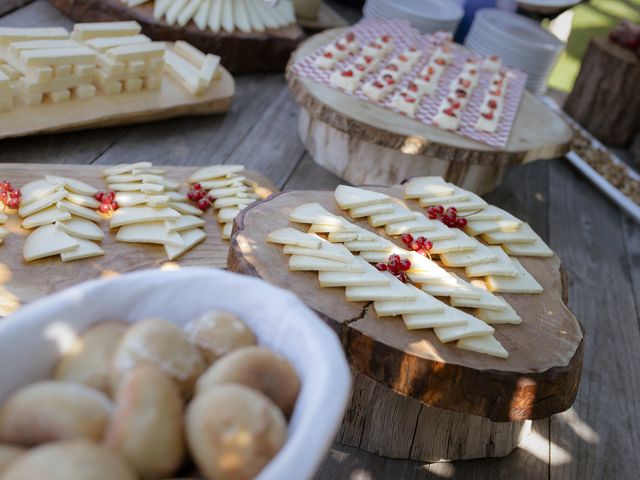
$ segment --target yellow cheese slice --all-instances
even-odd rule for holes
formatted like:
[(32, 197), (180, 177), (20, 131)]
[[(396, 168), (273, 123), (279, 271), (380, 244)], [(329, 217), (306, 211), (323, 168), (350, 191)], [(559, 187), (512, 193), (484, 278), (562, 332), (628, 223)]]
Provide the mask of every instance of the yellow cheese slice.
[(84, 44), (95, 50), (103, 53), (112, 48), (123, 45), (127, 45), (152, 42), (150, 38), (144, 35), (130, 35), (132, 36), (110, 37), (94, 38), (86, 41)]
[(293, 245), (285, 245), (282, 252), (288, 255), (304, 255), (306, 256), (324, 258), (345, 263), (351, 263), (354, 257), (350, 252), (341, 245), (336, 245), (323, 241), (320, 248), (309, 248)]
[(527, 256), (546, 257), (550, 257), (554, 255), (553, 251), (538, 237), (533, 243), (504, 243), (502, 246), (507, 253), (514, 256)]
[(102, 241), (104, 237), (104, 234), (101, 228), (93, 222), (89, 220), (80, 217), (72, 216), (69, 220), (57, 221), (55, 225), (60, 230), (76, 238), (89, 240)]
[(78, 248), (79, 242), (60, 230), (58, 230), (54, 225), (50, 224), (39, 227), (30, 234), (25, 240), (23, 247), (23, 258), (28, 262), (38, 259), (63, 253)]
[(68, 192), (63, 189), (58, 189), (44, 197), (30, 203), (26, 205), (21, 205), (18, 212), (22, 217), (27, 217), (56, 204), (57, 202), (66, 197)]
[(483, 247), (487, 249), (495, 256), (497, 260), (493, 262), (471, 265), (466, 267), (465, 272), (467, 277), (477, 277), (489, 275), (496, 275), (512, 277), (517, 275), (518, 271), (511, 259), (504, 251), (501, 247), (493, 246)]
[(475, 316), (489, 324), (520, 324), (522, 320), (515, 310), (501, 297), (495, 297), (504, 302), (505, 309), (498, 311), (494, 310), (476, 309), (475, 312)]
[(144, 223), (138, 223), (121, 226), (115, 238), (119, 241), (134, 243), (146, 243), (166, 245), (171, 245), (177, 247), (183, 247), (184, 243), (179, 233), (169, 233), (165, 228), (163, 222), (148, 222)]
[(507, 350), (503, 346), (493, 335), (485, 335), (483, 336), (466, 337), (459, 340), (456, 345), (458, 348), (478, 353), (494, 356), (500, 358), (508, 358), (509, 355)]
[(205, 226), (205, 221), (201, 218), (191, 215), (182, 215), (179, 219), (173, 220), (168, 220), (164, 221), (164, 225), (166, 230), (170, 233), (182, 232), (183, 231), (203, 227)]
[(104, 251), (99, 245), (94, 242), (90, 240), (78, 238), (73, 239), (78, 242), (79, 246), (75, 249), (71, 251), (61, 253), (61, 257), (62, 261), (70, 261), (84, 259), (96, 256), (104, 255)]
[(82, 46), (72, 48), (58, 48), (29, 50), (25, 50), (20, 53), (20, 59), (28, 67), (49, 66), (65, 64), (91, 64), (96, 62), (96, 54), (92, 49)]
[(305, 233), (290, 227), (286, 227), (269, 233), (266, 238), (266, 242), (286, 245), (299, 246), (312, 249), (321, 249), (323, 241), (319, 237)]
[(124, 45), (112, 48), (106, 52), (107, 57), (115, 61), (126, 61), (143, 59), (148, 60), (155, 58), (161, 58), (164, 56), (166, 48), (164, 42), (148, 42), (150, 43), (145, 43), (129, 45)]
[(68, 31), (62, 27), (44, 28), (33, 28), (11, 27), (2, 27), (0, 30), (0, 46), (7, 46), (11, 43), (15, 42), (33, 40), (43, 40), (48, 39), (52, 40), (59, 39), (67, 39), (69, 35)]
[(393, 210), (388, 213), (383, 213), (369, 216), (369, 223), (374, 227), (380, 227), (388, 224), (393, 223), (411, 220), (415, 218), (414, 212), (413, 212), (405, 207), (399, 205), (393, 204)]
[(74, 215), (96, 222), (100, 222), (102, 218), (96, 211), (64, 200), (62, 200), (57, 203), (57, 207)]
[(133, 207), (126, 207), (120, 208), (113, 213), (110, 223), (110, 228), (115, 228), (131, 224), (149, 222), (159, 222), (169, 220), (179, 219), (182, 215), (175, 210), (167, 207), (157, 208), (145, 206), (135, 206)]
[(527, 224), (523, 222), (517, 230), (506, 232), (491, 232), (482, 235), (482, 239), (487, 243), (491, 244), (514, 243), (534, 243), (538, 238), (538, 236), (532, 228)]
[(412, 301), (378, 301), (374, 302), (374, 308), (376, 313), (379, 317), (403, 315), (433, 314), (438, 313), (444, 313), (446, 305), (438, 300), (412, 285), (407, 284), (407, 287), (413, 292), (414, 296)]
[(536, 280), (522, 265), (517, 259), (511, 259), (517, 270), (517, 276), (513, 277), (490, 275), (485, 278), (485, 282), (489, 290), (493, 292), (514, 293), (520, 293), (537, 294), (543, 292), (543, 288)]
[(354, 260), (353, 262), (349, 263), (337, 262), (337, 261), (302, 255), (292, 255), (289, 260), (289, 268), (293, 271), (327, 271), (350, 272), (364, 272), (365, 270), (362, 264)]
[[(401, 235), (405, 233), (414, 233), (418, 234), (426, 232), (434, 232), (438, 227), (438, 223), (448, 231), (447, 227), (439, 221), (430, 220), (420, 213), (415, 213), (413, 219), (400, 222), (390, 223), (385, 226), (385, 234), (392, 236)], [(450, 238), (455, 238), (454, 234), (451, 234)]]
[(467, 314), (443, 304), (443, 308), (441, 312), (431, 313), (407, 314), (402, 316), (405, 326), (408, 330), (412, 330), (432, 328), (455, 327), (464, 327), (467, 323)]
[(392, 200), (388, 195), (360, 188), (343, 185), (339, 185), (335, 190), (334, 195), (337, 204), (343, 209), (354, 209), (374, 204), (388, 203)]
[(415, 300), (416, 294), (403, 283), (389, 276), (392, 280), (389, 286), (348, 286), (345, 290), (347, 300), (351, 302), (366, 301), (404, 301), (409, 302)]
[(165, 251), (169, 259), (170, 260), (174, 260), (205, 240), (206, 234), (202, 229), (194, 229), (179, 232), (183, 242), (183, 247), (177, 247), (166, 244), (165, 247)]
[(470, 315), (458, 310), (458, 312), (462, 313), (466, 321), (465, 325), (445, 327), (438, 327), (434, 328), (434, 332), (438, 338), (442, 343), (446, 343), (468, 337), (479, 336), (492, 334), (495, 330), (494, 328), (482, 321)]
[(50, 49), (71, 48), (82, 47), (82, 45), (74, 40), (65, 39), (57, 40), (31, 40), (16, 42), (12, 42), (9, 47), (9, 50), (14, 56), (19, 57), (21, 51), (37, 49)]
[(442, 253), (439, 255), (440, 259), (444, 265), (451, 268), (460, 267), (476, 266), (481, 265), (486, 265), (497, 261), (497, 255), (484, 245), (479, 243), (478, 241), (476, 246), (473, 250), (467, 251)]
[(138, 162), (131, 164), (119, 164), (112, 167), (109, 167), (103, 170), (103, 175), (106, 177), (114, 175), (118, 175), (133, 171), (134, 170), (142, 168), (148, 168), (152, 167), (152, 162)]
[(197, 95), (203, 93), (209, 86), (199, 75), (199, 70), (186, 60), (168, 49), (165, 54), (165, 71), (175, 80), (189, 92), (193, 95)]
[(83, 195), (92, 196), (99, 191), (89, 184), (82, 181), (66, 177), (62, 177), (51, 175), (47, 175), (46, 180), (54, 184), (63, 184), (68, 191)]
[(432, 241), (433, 245), (430, 251), (431, 254), (440, 254), (454, 252), (472, 251), (476, 249), (477, 244), (474, 240), (459, 229), (451, 228), (450, 230), (455, 238), (443, 240), (435, 240), (427, 234), (427, 238)]
[(49, 224), (53, 224), (62, 220), (68, 220), (71, 218), (71, 214), (56, 207), (52, 206), (36, 213), (24, 219), (21, 226), (26, 229), (30, 229)]

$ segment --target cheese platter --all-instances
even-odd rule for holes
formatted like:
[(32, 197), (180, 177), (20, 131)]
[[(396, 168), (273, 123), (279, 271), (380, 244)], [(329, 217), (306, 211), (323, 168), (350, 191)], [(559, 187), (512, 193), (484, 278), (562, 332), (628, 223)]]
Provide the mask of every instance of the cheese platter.
[[(289, 86), (300, 106), (299, 135), (316, 162), (352, 184), (393, 184), (416, 175), (439, 175), (477, 193), (486, 193), (499, 185), (508, 165), (553, 158), (566, 153), (572, 137), (571, 129), (563, 119), (532, 95), (521, 89), (524, 77), (521, 72), (501, 66), (500, 59), (478, 57), (441, 34), (423, 36), (397, 21), (376, 21), (368, 20), (348, 29), (333, 29), (308, 38), (292, 55), (287, 71)], [(352, 37), (356, 47), (346, 55), (332, 52)], [(387, 37), (390, 49), (375, 48)], [(408, 69), (401, 68), (404, 57), (410, 60)]]
[[(285, 192), (248, 207), (237, 218), (229, 253), (227, 269), (259, 277), (294, 292), (339, 334), (355, 375), (355, 392), (339, 437), (340, 441), (381, 455), (427, 461), (449, 460), (507, 455), (521, 441), (532, 421), (568, 409), (576, 396), (582, 361), (583, 329), (567, 307), (566, 279), (558, 259), (523, 221), (513, 224), (508, 212), (486, 205), (455, 217), (439, 215), (427, 199), (429, 194), (444, 199), (462, 195), (450, 183), (430, 181), (420, 198), (402, 186), (356, 188), (341, 186), (334, 192), (302, 191)], [(426, 422), (438, 424), (447, 442), (415, 435)], [(502, 246), (527, 245), (509, 255)], [(366, 445), (360, 444), (362, 428), (369, 429)], [(442, 223), (452, 218), (459, 223), (455, 228)], [(496, 447), (490, 452), (485, 451), (488, 443)]]
[(155, 42), (141, 33), (141, 27), (137, 22), (77, 23), (71, 32), (59, 27), (35, 28), (0, 28), (0, 139), (38, 134), (152, 121), (184, 115), (196, 115), (222, 113), (229, 110), (235, 89), (234, 80), (215, 55), (205, 54), (183, 40), (173, 43)]
[[(214, 166), (205, 168), (168, 166), (152, 167), (145, 163), (103, 167), (96, 165), (15, 164), (0, 164), (0, 178), (9, 181), (15, 190), (19, 190), (22, 202), (19, 209), (5, 208), (0, 200), (1, 243), (0, 278), (0, 315), (5, 316), (26, 303), (85, 280), (117, 275), (130, 271), (154, 267), (175, 268), (194, 265), (221, 268), (226, 266), (228, 243), (224, 228), (233, 218), (221, 224), (209, 208), (220, 211), (217, 206), (201, 204), (202, 196), (196, 201), (190, 189), (186, 194), (189, 176), (205, 170), (205, 175), (224, 175), (231, 170), (242, 172), (243, 185), (251, 184), (251, 199), (265, 198), (278, 190), (271, 182), (256, 172), (244, 169), (240, 166)], [(130, 172), (148, 176), (140, 180), (130, 179), (122, 185), (138, 185), (141, 189), (159, 182), (151, 177), (161, 177), (167, 186), (164, 191), (145, 194), (139, 191), (114, 189), (111, 180), (117, 175), (124, 176)]]
[(170, 1), (162, 0), (142, 2), (138, 1), (125, 3), (121, 0), (88, 0), (81, 2), (70, 0), (51, 0), (52, 4), (76, 22), (99, 22), (119, 20), (134, 20), (142, 25), (144, 33), (155, 40), (168, 41), (184, 40), (205, 52), (221, 56), (223, 64), (233, 73), (274, 72), (283, 70), (290, 54), (305, 37), (304, 32), (295, 22), (290, 1), (281, 2), (279, 7), (273, 8), (262, 0), (222, 1), (174, 1), (172, 10)]

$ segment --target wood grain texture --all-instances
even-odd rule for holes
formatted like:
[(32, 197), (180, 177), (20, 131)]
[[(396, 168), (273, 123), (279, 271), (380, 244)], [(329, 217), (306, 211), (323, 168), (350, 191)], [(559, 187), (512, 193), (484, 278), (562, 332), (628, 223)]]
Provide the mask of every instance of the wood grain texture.
[[(572, 136), (569, 126), (558, 116), (527, 92), (523, 96), (518, 114), (514, 122), (509, 142), (505, 150), (500, 150), (453, 133), (427, 126), (420, 122), (384, 108), (361, 100), (306, 78), (300, 77), (288, 69), (287, 74), (289, 85), (299, 104), (314, 117), (351, 136), (357, 136), (360, 140), (414, 155), (416, 162), (425, 162), (434, 157), (454, 162), (497, 165), (495, 164), (523, 163), (534, 160), (552, 158), (566, 153)], [(291, 56), (290, 65), (336, 37), (344, 33), (344, 29), (334, 29), (316, 35), (305, 41)]]
[(123, 20), (134, 20), (140, 23), (145, 34), (156, 40), (174, 41), (185, 40), (206, 53), (214, 53), (221, 56), (223, 65), (233, 73), (274, 72), (283, 71), (290, 54), (304, 37), (302, 30), (296, 24), (277, 29), (251, 33), (235, 32), (231, 33), (223, 32), (215, 33), (208, 29), (200, 31), (192, 21), (184, 27), (168, 25), (164, 19), (156, 20), (153, 16), (153, 4), (146, 4), (133, 8), (126, 7), (120, 0), (51, 0), (51, 3), (76, 22), (89, 22)]
[(298, 23), (306, 32), (317, 32), (332, 28), (340, 28), (349, 26), (349, 22), (342, 17), (339, 12), (338, 12), (325, 2), (321, 2), (317, 18), (313, 19), (298, 18)]
[[(207, 236), (206, 240), (173, 262), (168, 262), (163, 246), (117, 242), (114, 234), (109, 232), (108, 221), (103, 221), (100, 226), (106, 234), (102, 244), (106, 255), (89, 259), (63, 263), (58, 257), (51, 257), (27, 263), (22, 258), (22, 244), (31, 231), (20, 228), (21, 220), (18, 215), (11, 215), (9, 223), (5, 226), (11, 233), (0, 247), (0, 315), (6, 315), (23, 304), (46, 295), (87, 280), (149, 268), (157, 268), (169, 263), (184, 266), (206, 266), (220, 268), (225, 268), (229, 242), (221, 239), (221, 227), (210, 211), (202, 215), (207, 221), (205, 229)], [(6, 179), (19, 186), (49, 174), (68, 176), (87, 182), (97, 188), (106, 188), (101, 174), (102, 168), (98, 166), (25, 164), (1, 164), (0, 169), (0, 179)], [(197, 167), (167, 167), (167, 177), (184, 183), (186, 191), (186, 179)], [(256, 172), (247, 171), (247, 176), (258, 182), (261, 188), (259, 193), (267, 195), (278, 190), (269, 181)]]
[[(293, 291), (301, 298), (339, 333), (353, 370), (371, 377), (400, 394), (410, 396), (428, 405), (502, 421), (544, 418), (569, 408), (577, 391), (582, 360), (582, 333), (580, 325), (563, 302), (562, 295), (563, 286), (558, 259), (521, 258), (523, 265), (544, 286), (544, 293), (539, 295), (506, 294), (505, 298), (523, 318), (523, 324), (516, 326), (510, 325), (497, 327), (496, 336), (510, 353), (508, 360), (473, 354), (439, 342), (432, 331), (408, 331), (400, 318), (378, 319), (370, 304), (346, 302), (343, 289), (319, 288), (316, 272), (290, 272), (286, 258), (278, 246), (266, 243), (265, 238), (270, 231), (289, 225), (288, 214), (295, 206), (309, 202), (317, 202), (332, 213), (345, 215), (335, 204), (332, 191), (302, 191), (282, 193), (248, 208), (236, 220), (236, 229), (231, 241), (228, 265), (230, 270), (258, 276), (270, 282)], [(370, 187), (402, 199), (402, 188)], [(366, 221), (354, 222), (371, 230)], [(411, 209), (418, 210), (417, 204), (410, 204)], [(455, 271), (463, 276), (463, 269)]]
[(640, 58), (632, 51), (615, 44), (605, 37), (598, 37), (591, 41), (583, 58), (581, 68), (572, 90), (564, 106), (565, 111), (603, 143), (613, 147), (627, 147), (640, 129), (640, 97), (637, 92), (640, 81)]
[(5, 15), (26, 5), (34, 1), (35, 0), (4, 0), (0, 6), (0, 16)]

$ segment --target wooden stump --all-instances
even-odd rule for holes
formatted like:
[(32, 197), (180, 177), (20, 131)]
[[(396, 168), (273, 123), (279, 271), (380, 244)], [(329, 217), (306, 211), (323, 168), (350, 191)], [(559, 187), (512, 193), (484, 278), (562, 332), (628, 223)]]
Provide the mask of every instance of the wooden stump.
[[(530, 94), (525, 91), (506, 149), (500, 150), (457, 134), (426, 125), (418, 121), (297, 75), (288, 68), (287, 75), (289, 86), (302, 109), (299, 126), (300, 136), (316, 162), (353, 184), (394, 184), (410, 176), (436, 174), (478, 193), (484, 193), (495, 189), (502, 179), (507, 165), (560, 157), (568, 151), (573, 132), (563, 119)], [(290, 66), (334, 38), (344, 33), (344, 29), (334, 29), (314, 36), (302, 43), (291, 57)]]
[[(289, 271), (287, 258), (280, 247), (266, 242), (268, 232), (290, 225), (287, 217), (292, 209), (304, 203), (317, 202), (332, 213), (343, 214), (335, 203), (332, 192), (299, 191), (280, 194), (246, 208), (236, 219), (231, 241), (227, 266), (229, 270), (259, 277), (296, 294), (339, 334), (356, 379), (351, 403), (338, 440), (386, 456), (433, 461), (505, 455), (515, 448), (529, 426), (527, 420), (544, 418), (569, 408), (575, 397), (579, 382), (583, 352), (582, 328), (566, 306), (566, 285), (557, 258), (521, 258), (521, 262), (546, 290), (540, 295), (504, 294), (505, 298), (523, 318), (522, 325), (500, 325), (495, 335), (511, 354), (506, 360), (463, 351), (440, 343), (431, 330), (407, 330), (399, 317), (379, 319), (370, 302), (347, 302), (342, 288), (319, 288), (316, 272)], [(402, 187), (368, 187), (396, 197), (402, 198)], [(362, 220), (353, 222), (382, 236), (385, 229), (374, 229)], [(413, 210), (419, 210), (418, 202), (406, 202)], [(464, 269), (450, 269), (463, 277)]]
[(634, 135), (640, 131), (640, 60), (635, 53), (616, 44), (605, 38), (597, 38), (592, 40), (583, 59), (581, 69), (573, 89), (564, 106), (566, 112), (607, 146), (624, 147), (629, 145)]

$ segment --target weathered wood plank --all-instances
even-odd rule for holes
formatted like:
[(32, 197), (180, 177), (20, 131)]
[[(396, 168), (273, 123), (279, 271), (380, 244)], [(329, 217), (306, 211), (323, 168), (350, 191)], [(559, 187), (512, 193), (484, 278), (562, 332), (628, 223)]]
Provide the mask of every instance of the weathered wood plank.
[(5, 15), (12, 12), (33, 2), (35, 0), (3, 0), (2, 4), (0, 4), (0, 16)]
[(334, 175), (327, 170), (315, 163), (309, 154), (305, 152), (302, 158), (296, 167), (291, 176), (285, 185), (283, 189), (290, 190), (332, 189), (336, 188), (339, 185), (345, 183), (338, 177)]
[(634, 294), (636, 309), (636, 317), (640, 327), (640, 225), (634, 221), (627, 217), (622, 224), (622, 229), (625, 243), (628, 268), (632, 284), (632, 290)]
[(640, 373), (637, 367), (640, 363), (640, 329), (636, 320), (637, 313), (621, 227), (624, 215), (572, 169), (558, 161), (550, 165), (549, 185), (550, 201), (550, 243), (569, 270), (570, 306), (585, 327), (585, 360), (581, 387), (573, 409), (551, 418), (551, 479), (609, 478), (624, 479), (636, 478), (640, 468), (640, 458), (637, 454), (640, 443)]
[[(68, 29), (73, 26), (73, 22), (57, 10), (46, 0), (27, 1), (23, 0), (8, 0), (8, 5), (14, 4), (13, 8), (4, 10), (7, 12), (12, 12), (5, 15), (0, 18), (0, 26), (23, 27), (50, 26), (60, 26)], [(21, 2), (25, 5), (21, 8), (14, 8)], [(6, 0), (3, 0), (2, 5), (0, 9), (4, 9)]]

